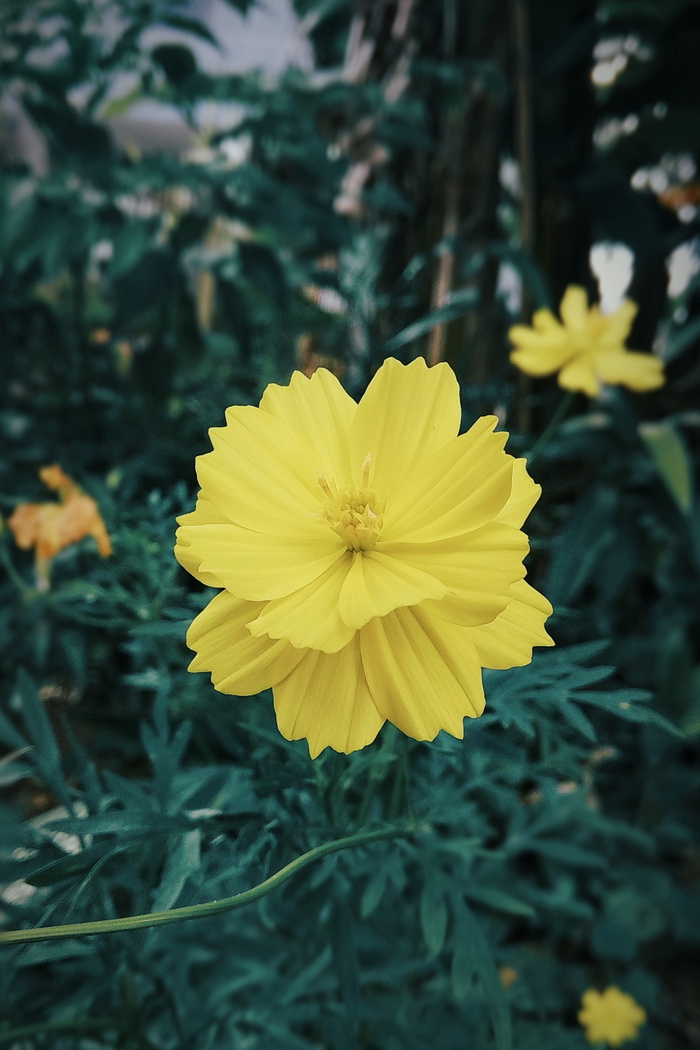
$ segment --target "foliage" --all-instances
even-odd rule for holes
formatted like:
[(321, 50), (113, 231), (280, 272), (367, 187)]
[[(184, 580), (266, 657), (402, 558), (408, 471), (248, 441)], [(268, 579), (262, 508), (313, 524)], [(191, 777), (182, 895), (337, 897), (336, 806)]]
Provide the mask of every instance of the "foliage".
[[(195, 47), (212, 36), (192, 10), (166, 0), (10, 0), (0, 8), (0, 89), (44, 145), (43, 159), (29, 160), (0, 137), (0, 322), (5, 347), (0, 426), (8, 453), (0, 466), (1, 512), (45, 499), (38, 470), (56, 462), (99, 506), (114, 552), (103, 560), (89, 537), (55, 555), (49, 590), (37, 587), (32, 553), (18, 550), (7, 527), (0, 534), (0, 666), (2, 670), (0, 902), (8, 930), (108, 919), (193, 905), (244, 891), (322, 842), (386, 827), (397, 837), (328, 855), (255, 903), (212, 919), (0, 948), (0, 1043), (38, 1047), (351, 1048), (452, 1047), (553, 1050), (587, 1045), (576, 1015), (585, 989), (616, 984), (647, 1010), (639, 1047), (681, 1050), (692, 1045), (693, 975), (698, 973), (698, 791), (700, 534), (697, 513), (698, 277), (669, 291), (666, 258), (697, 235), (697, 5), (685, 0), (513, 3), (295, 1), (314, 50), (314, 71), (289, 70), (278, 78), (204, 72)], [(357, 395), (389, 353), (407, 362), (418, 354), (450, 361), (461, 381), (465, 428), (481, 413), (496, 411), (544, 492), (527, 526), (532, 545), (527, 577), (553, 602), (555, 649), (536, 654), (531, 666), (486, 674), (487, 713), (468, 724), (464, 741), (407, 742), (386, 726), (374, 745), (348, 757), (325, 751), (316, 761), (276, 732), (270, 697), (221, 698), (201, 675), (188, 675), (184, 630), (211, 597), (180, 571), (172, 555), (174, 516), (193, 505), (193, 460), (228, 405), (256, 403), (265, 384), (324, 363)], [(508, 363), (507, 329), (539, 306), (555, 306), (567, 284), (593, 285), (588, 258), (595, 241), (621, 241), (635, 252), (631, 297), (641, 306), (628, 346), (662, 354), (668, 382), (651, 395), (615, 390), (561, 404), (554, 380), (523, 380)], [(177, 115), (188, 148), (166, 152), (119, 140), (119, 121), (148, 102)], [(202, 103), (218, 106), (218, 125), (206, 128)], [(226, 0), (244, 15), (249, 0)]]

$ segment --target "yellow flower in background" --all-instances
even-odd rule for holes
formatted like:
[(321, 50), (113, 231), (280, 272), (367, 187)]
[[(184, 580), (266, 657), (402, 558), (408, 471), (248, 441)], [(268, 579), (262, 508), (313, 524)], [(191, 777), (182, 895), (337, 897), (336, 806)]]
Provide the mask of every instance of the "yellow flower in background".
[(530, 663), (532, 646), (553, 644), (543, 628), (551, 604), (523, 580), (527, 538), (519, 529), (541, 492), (525, 471), (525, 463), (503, 452), (507, 434), (493, 433), (496, 417), (481, 418), (468, 432), (457, 437), (461, 418), (458, 383), (446, 363), (429, 369), (420, 358), (406, 367), (391, 358), (381, 366), (358, 405), (330, 372), (320, 367), (309, 378), (296, 371), (287, 387), (269, 384), (259, 405), (228, 408), (225, 427), (210, 429), (213, 451), (198, 458), (197, 473), (201, 488), (195, 510), (179, 518), (175, 553), (182, 566), (205, 584), (222, 589), (190, 626), (186, 642), (197, 654), (189, 670), (208, 672), (220, 692), (247, 696), (272, 686), (278, 727), (286, 739), (306, 738), (312, 758), (327, 746), (348, 753), (371, 743), (386, 719), (412, 738), (430, 740), (442, 729), (461, 739), (464, 717), (477, 717), (484, 708), (481, 667), (502, 668)]
[(37, 582), (40, 589), (47, 589), (50, 560), (61, 550), (87, 536), (94, 537), (99, 553), (104, 557), (109, 556), (112, 551), (109, 537), (95, 501), (84, 493), (57, 465), (43, 467), (38, 474), (48, 488), (58, 493), (60, 502), (18, 505), (6, 523), (14, 535), (17, 545), (24, 550), (35, 549)]
[(602, 384), (623, 385), (636, 392), (644, 392), (661, 387), (665, 381), (662, 361), (651, 354), (626, 350), (625, 344), (638, 307), (628, 298), (616, 311), (603, 315), (597, 305), (589, 309), (586, 290), (577, 286), (568, 286), (560, 305), (561, 324), (547, 308), (536, 311), (532, 319), (532, 327), (517, 325), (510, 328), (509, 337), (515, 348), (510, 355), (511, 362), (527, 375), (542, 376), (558, 373), (557, 380), (562, 389), (584, 392), (590, 397), (598, 396)]
[(633, 998), (613, 985), (600, 992), (590, 988), (582, 995), (582, 1008), (578, 1015), (578, 1020), (584, 1028), (587, 1040), (591, 1043), (606, 1043), (616, 1047), (626, 1041), (636, 1039), (640, 1028), (646, 1021), (646, 1013)]

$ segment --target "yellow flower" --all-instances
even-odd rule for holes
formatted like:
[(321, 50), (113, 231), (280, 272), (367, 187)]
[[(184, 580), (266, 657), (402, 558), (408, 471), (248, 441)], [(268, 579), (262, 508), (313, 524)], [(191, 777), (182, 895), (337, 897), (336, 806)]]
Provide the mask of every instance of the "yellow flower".
[(558, 372), (558, 384), (565, 389), (582, 392), (591, 397), (598, 396), (602, 384), (623, 385), (638, 393), (652, 390), (664, 385), (663, 363), (651, 354), (629, 351), (624, 346), (638, 307), (628, 298), (616, 311), (603, 315), (596, 305), (589, 309), (585, 288), (569, 285), (560, 304), (561, 324), (547, 308), (536, 311), (532, 319), (532, 327), (517, 325), (510, 328), (508, 335), (515, 347), (510, 356), (511, 362), (528, 375), (543, 376)]
[(109, 537), (95, 501), (84, 493), (57, 465), (43, 467), (38, 474), (49, 490), (58, 491), (60, 502), (18, 505), (7, 522), (19, 547), (26, 550), (35, 548), (37, 582), (42, 590), (48, 587), (49, 562), (62, 549), (89, 535), (95, 539), (99, 553), (104, 557), (109, 556), (112, 550)]
[(197, 654), (189, 669), (210, 672), (214, 686), (223, 693), (250, 695), (272, 686), (279, 730), (288, 739), (306, 738), (312, 758), (327, 746), (348, 753), (371, 743), (386, 719), (417, 740), (431, 739), (442, 729), (461, 739), (464, 717), (478, 717), (484, 706), (480, 667), (505, 668), (530, 662), (532, 646), (552, 644), (542, 625), (552, 606), (523, 580), (527, 539), (519, 528), (541, 492), (525, 471), (525, 462), (504, 453), (505, 433), (493, 433), (496, 417), (483, 417), (466, 433), (457, 437), (461, 417), (457, 379), (445, 363), (429, 369), (420, 358), (406, 367), (391, 358), (381, 366), (358, 405), (328, 370), (318, 368), (309, 379), (296, 371), (287, 387), (268, 385), (260, 405), (228, 408), (225, 427), (209, 430), (214, 450), (196, 460), (201, 491), (194, 511), (179, 518), (175, 556), (200, 582), (223, 589), (191, 624), (186, 641)]
[(646, 1022), (646, 1013), (632, 997), (621, 991), (613, 985), (601, 992), (589, 988), (582, 996), (582, 1008), (578, 1015), (578, 1020), (585, 1029), (586, 1039), (591, 1043), (607, 1043), (612, 1046), (618, 1046), (637, 1037), (639, 1028)]

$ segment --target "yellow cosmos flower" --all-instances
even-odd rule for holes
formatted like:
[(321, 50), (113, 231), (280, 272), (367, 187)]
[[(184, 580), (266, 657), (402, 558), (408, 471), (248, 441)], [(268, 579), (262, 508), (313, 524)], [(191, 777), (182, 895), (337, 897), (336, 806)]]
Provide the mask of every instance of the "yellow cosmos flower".
[(14, 535), (16, 544), (23, 550), (35, 549), (37, 582), (39, 589), (46, 590), (49, 584), (49, 569), (51, 561), (61, 550), (87, 536), (93, 536), (101, 556), (108, 557), (112, 551), (109, 536), (95, 501), (84, 493), (72, 479), (66, 475), (58, 465), (43, 467), (39, 473), (40, 478), (49, 489), (58, 493), (60, 502), (18, 505), (6, 523)]
[(591, 397), (598, 396), (602, 384), (623, 385), (638, 393), (652, 390), (664, 385), (663, 363), (651, 354), (629, 351), (624, 346), (638, 307), (629, 299), (611, 314), (602, 314), (596, 305), (589, 309), (586, 290), (577, 286), (569, 286), (560, 303), (561, 324), (547, 308), (536, 311), (532, 319), (532, 327), (518, 325), (511, 327), (508, 334), (515, 347), (510, 356), (511, 362), (528, 375), (543, 376), (558, 372), (558, 384), (565, 389), (582, 392)]
[(348, 753), (371, 743), (386, 719), (415, 740), (431, 739), (442, 729), (461, 739), (464, 717), (478, 717), (484, 706), (480, 667), (503, 668), (530, 662), (532, 646), (553, 644), (542, 626), (552, 606), (523, 580), (527, 538), (519, 529), (541, 491), (526, 473), (525, 462), (503, 452), (507, 434), (493, 433), (496, 417), (483, 417), (466, 433), (458, 436), (461, 415), (457, 379), (445, 363), (429, 369), (420, 358), (407, 366), (388, 359), (378, 371), (358, 405), (329, 371), (318, 368), (309, 379), (296, 371), (288, 386), (268, 385), (259, 407), (229, 407), (225, 427), (209, 430), (214, 450), (196, 460), (201, 491), (194, 511), (179, 518), (175, 556), (200, 582), (223, 589), (191, 624), (186, 641), (197, 654), (189, 669), (208, 672), (220, 692), (249, 696), (271, 685), (279, 730), (288, 739), (306, 738), (312, 758), (327, 746)]
[(606, 1043), (616, 1047), (626, 1041), (635, 1039), (641, 1026), (646, 1022), (646, 1013), (633, 998), (613, 985), (601, 992), (591, 989), (587, 990), (582, 997), (582, 1008), (578, 1015), (578, 1020), (584, 1028), (587, 1040), (591, 1043)]

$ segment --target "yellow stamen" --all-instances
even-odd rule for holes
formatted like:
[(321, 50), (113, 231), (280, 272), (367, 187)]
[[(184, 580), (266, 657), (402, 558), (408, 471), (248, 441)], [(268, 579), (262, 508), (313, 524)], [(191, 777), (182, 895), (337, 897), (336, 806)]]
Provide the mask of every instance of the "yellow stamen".
[(331, 501), (334, 497), (334, 493), (331, 489), (324, 475), (319, 473), (317, 476), (317, 480), (320, 487)]
[(369, 483), (370, 470), (371, 466), (371, 454), (368, 452), (362, 464), (362, 488), (366, 489)]
[(371, 457), (368, 452), (362, 464), (362, 488), (351, 485), (339, 490), (334, 480), (328, 481), (323, 474), (317, 474), (317, 482), (328, 499), (320, 515), (345, 542), (349, 551), (371, 550), (376, 544), (383, 525), (384, 501), (378, 500), (374, 492), (367, 487), (369, 482), (371, 465)]

